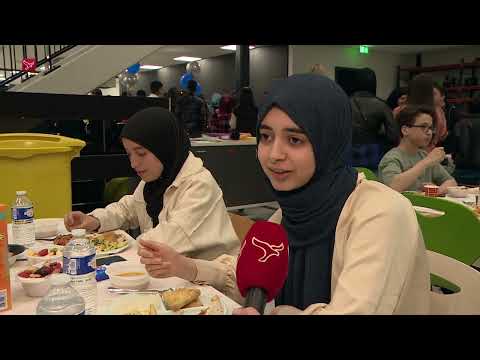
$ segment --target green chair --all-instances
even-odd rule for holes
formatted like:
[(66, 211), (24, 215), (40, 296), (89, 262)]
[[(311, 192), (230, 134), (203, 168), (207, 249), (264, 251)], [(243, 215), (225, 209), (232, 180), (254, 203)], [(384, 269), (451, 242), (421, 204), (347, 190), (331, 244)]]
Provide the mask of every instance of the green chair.
[(359, 173), (363, 172), (367, 180), (371, 180), (378, 181), (378, 178), (375, 173), (371, 170), (367, 168), (360, 167), (356, 167), (356, 169)]
[(130, 178), (128, 177), (120, 177), (118, 178), (114, 178), (109, 181), (105, 186), (104, 191), (104, 196), (103, 196), (105, 204), (110, 204), (110, 203), (119, 201), (124, 195), (130, 194), (133, 192), (131, 191)]
[[(424, 207), (444, 212), (445, 215), (434, 217), (429, 217), (417, 212), (417, 218), (424, 238), (425, 244), (427, 249), (444, 255), (450, 257), (470, 266), (474, 264), (480, 257), (480, 221), (472, 211), (464, 206), (441, 198), (428, 197), (410, 192), (404, 192), (403, 195), (409, 199), (413, 206)], [(435, 283), (439, 284), (437, 277)], [(441, 287), (445, 287), (443, 281)], [(452, 289), (451, 285), (446, 288)], [(435, 277), (432, 277), (432, 282)]]

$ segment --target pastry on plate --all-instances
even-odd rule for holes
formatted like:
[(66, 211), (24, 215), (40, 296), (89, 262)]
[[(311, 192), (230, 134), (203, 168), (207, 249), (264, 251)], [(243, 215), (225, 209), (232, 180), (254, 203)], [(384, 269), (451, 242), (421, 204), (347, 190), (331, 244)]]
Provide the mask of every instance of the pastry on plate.
[(206, 312), (206, 315), (223, 315), (224, 313), (224, 309), (221, 301), (219, 296), (218, 295), (214, 295), (211, 299), (210, 305), (209, 306)]
[(173, 290), (169, 290), (162, 293), (162, 298), (165, 306), (168, 310), (177, 311), (181, 309), (185, 306), (195, 301), (199, 298), (201, 292), (197, 289), (191, 288), (180, 288)]

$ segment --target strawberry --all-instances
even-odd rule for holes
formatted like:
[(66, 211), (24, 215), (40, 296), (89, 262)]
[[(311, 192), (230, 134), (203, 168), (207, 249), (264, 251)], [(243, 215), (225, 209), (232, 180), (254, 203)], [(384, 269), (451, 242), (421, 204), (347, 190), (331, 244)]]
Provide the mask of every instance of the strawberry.
[(29, 278), (32, 273), (31, 271), (26, 270), (21, 272), (17, 275), (20, 277), (25, 278)]
[(42, 250), (38, 252), (38, 256), (47, 256), (48, 254), (48, 249), (42, 249)]

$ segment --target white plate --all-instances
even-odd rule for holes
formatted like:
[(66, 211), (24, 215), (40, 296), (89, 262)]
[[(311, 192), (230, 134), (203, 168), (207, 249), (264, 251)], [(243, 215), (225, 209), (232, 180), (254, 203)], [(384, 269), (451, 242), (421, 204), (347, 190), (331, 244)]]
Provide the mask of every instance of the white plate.
[(176, 312), (170, 311), (166, 312), (175, 315), (197, 315), (203, 310), (207, 308), (208, 306), (213, 305), (212, 300), (213, 296), (217, 295), (219, 299), (219, 307), (218, 311), (211, 315), (227, 315), (227, 309), (220, 295), (208, 287), (192, 287), (200, 290), (201, 292), (199, 299), (203, 306), (201, 307), (190, 308), (182, 309)]
[(119, 253), (124, 251), (131, 246), (134, 241), (135, 241), (129, 234), (122, 230), (115, 230), (114, 233), (121, 235), (127, 240), (127, 244), (124, 247), (117, 249), (104, 252), (98, 252), (97, 250), (97, 258)]
[(142, 294), (137, 294), (117, 295), (110, 304), (100, 307), (97, 313), (107, 315), (121, 315), (136, 309), (147, 309), (150, 304), (154, 303), (157, 311), (157, 315), (198, 315), (203, 310), (212, 304), (211, 300), (213, 296), (217, 295), (219, 299), (219, 310), (211, 315), (227, 315), (227, 308), (220, 295), (208, 287), (194, 287), (201, 291), (199, 299), (202, 302), (203, 306), (201, 307), (182, 309), (176, 312), (166, 310), (160, 295)]
[(166, 311), (163, 305), (160, 295), (144, 294), (145, 295), (137, 294), (128, 294), (126, 295), (118, 295), (110, 304), (99, 307), (97, 314), (104, 315), (123, 315), (127, 313), (136, 311), (136, 310), (140, 311), (148, 309), (149, 305), (152, 304), (155, 306), (157, 313), (162, 313)]
[[(105, 257), (106, 256), (119, 253), (124, 251), (130, 247), (135, 241), (129, 234), (122, 230), (115, 230), (114, 233), (122, 235), (127, 241), (127, 243), (125, 246), (118, 249), (112, 250), (105, 252), (101, 252), (97, 251), (97, 258)], [(55, 246), (63, 250), (64, 246), (56, 245)], [(61, 235), (70, 234), (69, 232), (62, 232)]]
[(417, 206), (413, 206), (415, 210), (421, 213), (438, 216), (442, 216), (445, 215), (445, 212), (436, 210), (429, 208)]

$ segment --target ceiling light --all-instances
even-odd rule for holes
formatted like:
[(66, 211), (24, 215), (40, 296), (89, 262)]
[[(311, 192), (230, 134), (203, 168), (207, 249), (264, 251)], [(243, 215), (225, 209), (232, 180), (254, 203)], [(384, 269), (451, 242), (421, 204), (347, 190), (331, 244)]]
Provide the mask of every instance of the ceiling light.
[(174, 58), (174, 60), (179, 61), (188, 62), (197, 61), (201, 60), (201, 58), (195, 57), (183, 56), (178, 57)]
[(140, 69), (145, 70), (158, 70), (162, 68), (163, 68), (163, 66), (151, 65), (142, 65), (141, 64)]
[[(236, 45), (229, 45), (221, 47), (221, 49), (228, 50), (236, 51)], [(255, 46), (251, 46), (253, 45), (249, 46), (249, 48), (250, 50), (255, 48)]]

